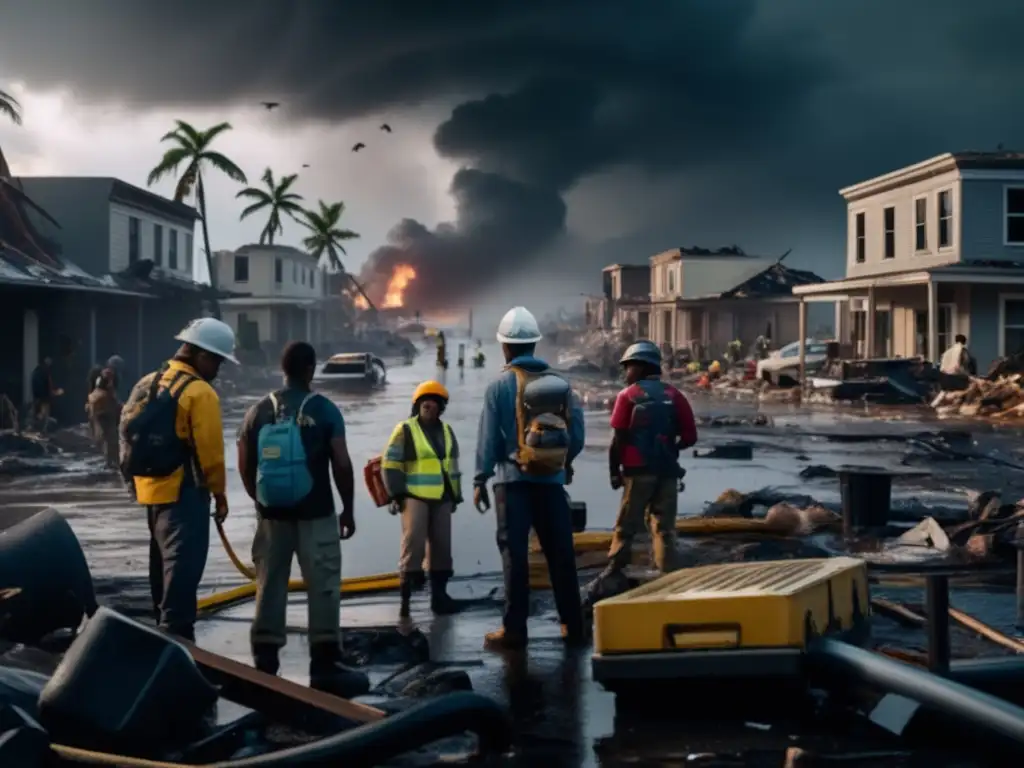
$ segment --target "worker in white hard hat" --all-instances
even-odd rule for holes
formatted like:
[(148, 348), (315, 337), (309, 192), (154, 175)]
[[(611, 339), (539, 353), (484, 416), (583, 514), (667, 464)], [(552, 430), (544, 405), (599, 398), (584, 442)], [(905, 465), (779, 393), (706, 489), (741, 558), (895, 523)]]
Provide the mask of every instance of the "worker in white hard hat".
[(211, 496), (216, 520), (222, 523), (228, 512), (222, 418), (218, 395), (211, 385), (225, 359), (235, 363), (235, 334), (229, 325), (214, 318), (204, 317), (193, 321), (174, 338), (182, 344), (172, 359), (137, 382), (122, 411), (120, 463), (123, 475), (134, 491), (137, 502), (146, 507), (150, 532), (150, 587), (159, 628), (188, 640), (194, 640), (197, 590), (207, 561)]
[(479, 426), (473, 501), (481, 514), (491, 508), (486, 483), (493, 477), (498, 548), (502, 556), (505, 586), (505, 608), (502, 628), (487, 635), (484, 645), (493, 650), (519, 650), (527, 644), (527, 618), (529, 611), (529, 535), (535, 529), (547, 562), (564, 641), (571, 646), (585, 643), (574, 548), (572, 515), (564, 486), (571, 478), (571, 464), (584, 446), (584, 416), (567, 380), (553, 373), (547, 363), (535, 356), (535, 347), (542, 337), (536, 319), (525, 307), (517, 306), (506, 312), (496, 332), (507, 364), (502, 376), (488, 386)]

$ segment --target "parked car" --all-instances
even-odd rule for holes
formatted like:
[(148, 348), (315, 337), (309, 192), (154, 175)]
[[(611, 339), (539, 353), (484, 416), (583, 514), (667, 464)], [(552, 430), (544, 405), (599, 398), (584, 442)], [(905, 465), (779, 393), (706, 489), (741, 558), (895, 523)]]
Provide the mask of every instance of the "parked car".
[[(773, 352), (766, 358), (757, 362), (756, 373), (757, 378), (769, 381), (774, 384), (779, 384), (782, 377), (786, 377), (795, 381), (799, 381), (799, 368), (800, 342), (793, 342)], [(807, 370), (814, 370), (824, 364), (827, 358), (827, 343), (820, 341), (809, 339), (805, 342), (805, 366)]]

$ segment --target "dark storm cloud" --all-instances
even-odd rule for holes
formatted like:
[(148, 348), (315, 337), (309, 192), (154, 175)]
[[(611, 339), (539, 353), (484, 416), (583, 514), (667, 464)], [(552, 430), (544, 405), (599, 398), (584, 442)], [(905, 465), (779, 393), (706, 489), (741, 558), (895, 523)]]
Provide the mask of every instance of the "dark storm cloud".
[[(452, 181), (458, 216), (433, 231), (411, 220), (401, 222), (363, 270), (376, 294), (394, 263), (409, 262), (420, 272), (416, 299), (427, 304), (429, 285), (445, 284), (445, 301), (517, 267), (564, 231), (566, 193), (596, 172), (626, 166), (680, 177), (680, 190), (699, 178), (702, 194), (685, 189), (688, 207), (665, 223), (674, 245), (689, 232), (747, 236), (745, 221), (766, 222), (756, 232), (793, 225), (795, 206), (807, 217), (838, 209), (835, 188), (939, 151), (1013, 141), (1024, 126), (1016, 94), (1024, 58), (1010, 30), (1021, 28), (1024, 10), (1018, 0), (977, 0), (966, 14), (960, 0), (769, 0), (647, 0), (396, 1), (186, 0), (163, 4), (121, 0), (0, 0), (0, 71), (35, 86), (70, 85), (81, 95), (145, 105), (212, 105), (270, 98), (284, 102), (279, 119), (338, 120), (453, 96), (467, 98), (435, 132), (436, 150), (466, 167)], [(621, 201), (644, 223), (643, 194)]]

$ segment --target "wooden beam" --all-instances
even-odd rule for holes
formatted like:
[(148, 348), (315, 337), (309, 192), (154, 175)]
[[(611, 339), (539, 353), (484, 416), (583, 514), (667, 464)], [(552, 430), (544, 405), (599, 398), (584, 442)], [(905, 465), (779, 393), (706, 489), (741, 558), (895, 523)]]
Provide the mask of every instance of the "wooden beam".
[(201, 671), (211, 684), (219, 687), (223, 698), (262, 713), (284, 724), (300, 724), (311, 716), (322, 716), (326, 713), (359, 723), (370, 723), (384, 718), (387, 714), (380, 709), (309, 688), (280, 677), (269, 675), (247, 665), (200, 648), (192, 643), (174, 638), (187, 648)]

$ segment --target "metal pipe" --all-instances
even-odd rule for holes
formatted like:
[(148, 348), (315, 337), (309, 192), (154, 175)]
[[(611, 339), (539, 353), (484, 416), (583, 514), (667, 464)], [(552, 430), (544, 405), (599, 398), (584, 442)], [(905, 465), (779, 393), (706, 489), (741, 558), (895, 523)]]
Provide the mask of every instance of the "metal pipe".
[(948, 577), (944, 575), (929, 575), (926, 579), (926, 611), (928, 619), (928, 666), (931, 671), (940, 675), (948, 675), (949, 671), (951, 653), (950, 642)]
[(906, 697), (926, 707), (947, 715), (968, 726), (965, 730), (994, 737), (1018, 754), (1024, 754), (1024, 709), (961, 684), (840, 641), (824, 638), (816, 641), (809, 647), (807, 657), (808, 669), (824, 683), (845, 688), (853, 684), (864, 683), (881, 690)]

